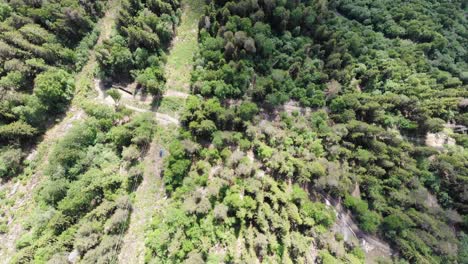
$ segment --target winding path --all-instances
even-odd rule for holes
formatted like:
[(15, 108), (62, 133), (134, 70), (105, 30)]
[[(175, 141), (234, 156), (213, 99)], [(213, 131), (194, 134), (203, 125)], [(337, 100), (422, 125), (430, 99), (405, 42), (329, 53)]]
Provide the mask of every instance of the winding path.
[(389, 244), (382, 240), (378, 237), (367, 233), (361, 230), (356, 223), (349, 212), (342, 206), (341, 202), (328, 196), (319, 193), (322, 197), (324, 201), (327, 206), (332, 208), (337, 215), (337, 219), (333, 228), (334, 231), (343, 235), (345, 241), (351, 241), (354, 239), (359, 241), (360, 245), (364, 251), (366, 255), (366, 260), (372, 263), (379, 257), (384, 257), (390, 259), (394, 253)]

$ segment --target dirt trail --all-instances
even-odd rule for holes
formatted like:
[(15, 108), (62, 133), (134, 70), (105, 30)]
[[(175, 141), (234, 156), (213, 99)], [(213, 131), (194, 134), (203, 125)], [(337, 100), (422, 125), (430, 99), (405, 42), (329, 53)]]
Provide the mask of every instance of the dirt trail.
[[(74, 98), (73, 103), (78, 104), (83, 98), (87, 96), (88, 89), (92, 89), (93, 83), (92, 83), (96, 68), (97, 68), (96, 53), (94, 49), (89, 51), (88, 60), (86, 64), (82, 69), (76, 76), (75, 80), (76, 86), (76, 92)], [(100, 34), (96, 43), (95, 47), (101, 44), (106, 40), (110, 39), (115, 22), (117, 18), (118, 11), (120, 6), (120, 0), (110, 0), (108, 3), (108, 9), (105, 14), (103, 18), (98, 22), (97, 26), (100, 30)]]
[[(88, 62), (76, 76), (75, 81), (76, 90), (75, 95), (70, 107), (65, 116), (60, 122), (56, 124), (45, 133), (41, 142), (38, 147), (32, 150), (26, 159), (33, 162), (32, 169), (36, 172), (25, 178), (12, 180), (2, 185), (0, 190), (8, 194), (4, 198), (12, 203), (2, 203), (0, 209), (5, 220), (7, 218), (8, 230), (5, 234), (0, 234), (0, 263), (9, 263), (16, 250), (15, 243), (21, 236), (25, 232), (23, 224), (19, 219), (27, 219), (27, 215), (31, 214), (35, 207), (33, 196), (37, 188), (43, 180), (43, 176), (42, 172), (48, 162), (48, 157), (54, 143), (65, 135), (75, 123), (85, 119), (85, 112), (78, 106), (81, 99), (86, 93), (87, 84), (92, 78), (96, 65), (95, 53), (92, 49), (89, 53)], [(109, 1), (109, 8), (105, 15), (98, 23), (101, 33), (97, 42), (98, 44), (110, 37), (113, 24), (117, 13), (119, 0)]]
[(94, 81), (94, 86), (95, 90), (98, 94), (95, 100), (99, 101), (101, 103), (112, 106), (115, 105), (115, 101), (109, 96), (104, 92), (105, 89), (103, 84), (101, 80), (97, 78), (95, 78)]
[[(147, 112), (153, 112), (159, 124), (166, 126), (170, 125), (174, 125), (179, 126), (179, 120), (166, 114), (152, 111), (148, 109), (141, 108), (128, 104), (122, 104), (127, 108), (133, 110), (133, 111), (142, 113)], [(101, 103), (108, 105), (113, 106), (115, 105), (115, 101), (109, 96), (105, 93), (105, 89), (101, 80), (96, 78), (94, 80), (94, 88), (98, 94), (95, 99)], [(136, 98), (135, 101), (139, 101)], [(181, 92), (180, 94), (185, 94)]]
[(119, 255), (119, 263), (126, 264), (130, 263), (135, 264), (140, 263), (144, 263), (145, 237), (145, 230), (151, 222), (153, 215), (163, 206), (166, 201), (164, 196), (165, 194), (163, 185), (161, 179), (162, 159), (159, 155), (159, 153), (161, 146), (153, 142), (144, 161), (145, 170), (143, 180), (136, 191), (135, 201), (132, 206), (132, 211), (129, 228), (123, 240), (122, 249)]
[[(194, 57), (198, 49), (197, 35), (198, 33), (197, 22), (199, 18), (203, 13), (203, 8), (204, 4), (203, 0), (185, 0), (181, 2), (182, 10), (181, 24), (177, 29), (177, 35), (171, 43), (171, 50), (168, 59), (165, 70), (167, 78), (166, 90), (163, 97), (176, 97), (186, 99), (189, 95), (189, 87), (191, 72), (193, 68)], [(140, 104), (149, 105), (152, 100), (142, 100), (136, 96), (132, 96), (119, 91), (124, 99), (120, 103), (127, 108), (137, 112), (154, 112), (148, 109), (135, 106)], [(96, 100), (107, 105), (115, 105), (114, 100), (106, 94), (102, 81), (98, 79), (94, 79), (93, 87), (97, 93)], [(156, 111), (155, 116), (159, 123), (165, 126), (173, 124), (178, 126), (180, 121), (176, 118)], [(103, 38), (109, 37), (110, 28), (104, 25), (105, 32), (102, 34)], [(114, 12), (110, 12), (109, 16), (115, 16)], [(101, 37), (97, 43), (102, 43)], [(95, 61), (94, 53), (92, 60)], [(106, 25), (109, 23), (102, 23)]]
[[(119, 263), (125, 264), (130, 263), (135, 264), (144, 263), (145, 239), (145, 230), (151, 222), (153, 215), (162, 211), (167, 203), (163, 184), (160, 177), (162, 162), (159, 156), (161, 147), (157, 144), (153, 144), (145, 160), (145, 172), (142, 184), (138, 187), (128, 230), (123, 240), (122, 249), (119, 256)], [(189, 96), (188, 91), (194, 55), (198, 47), (197, 38), (197, 25), (198, 17), (202, 14), (203, 6), (203, 0), (196, 0), (192, 1), (184, 0), (181, 2), (183, 11), (181, 24), (177, 30), (177, 35), (173, 42), (165, 71), (168, 77), (164, 97), (177, 97), (185, 100)], [(162, 126), (175, 125), (179, 125), (179, 120), (166, 114), (158, 112), (154, 112), (156, 119)], [(136, 112), (153, 112), (153, 111), (137, 107), (124, 103), (124, 106)], [(96, 82), (95, 89), (102, 91), (98, 93), (101, 100), (106, 98), (101, 86), (99, 82)], [(139, 98), (129, 98), (137, 103)]]
[(164, 96), (169, 96), (182, 98), (184, 99), (188, 98), (189, 94), (185, 92), (178, 91), (170, 89), (169, 89), (165, 92)]

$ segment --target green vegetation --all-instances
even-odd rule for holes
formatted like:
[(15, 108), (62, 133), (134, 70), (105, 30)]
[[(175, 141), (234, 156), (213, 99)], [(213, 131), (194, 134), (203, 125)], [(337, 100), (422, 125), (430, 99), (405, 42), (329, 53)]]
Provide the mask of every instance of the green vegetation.
[(176, 115), (183, 111), (184, 107), (184, 102), (185, 100), (178, 97), (174, 97), (166, 96), (160, 101), (160, 103), (158, 107), (158, 112), (165, 113), (171, 115)]
[[(151, 115), (139, 115), (127, 123), (121, 121), (128, 120), (125, 113), (102, 106), (91, 104), (85, 107), (88, 118), (82, 124), (74, 126), (53, 148), (44, 172), (47, 180), (41, 184), (35, 199), (38, 205), (33, 215), (29, 217), (30, 232), (24, 234), (17, 244), (18, 253), (12, 263), (44, 263), (50, 260), (63, 263), (72, 251), (77, 251), (79, 259), (84, 263), (114, 263), (119, 252), (121, 236), (126, 230), (131, 209), (131, 195), (141, 181), (143, 171), (140, 161), (152, 140), (155, 125)], [(112, 125), (118, 123), (122, 125)]]
[(109, 40), (104, 42), (98, 49), (97, 58), (101, 71), (105, 77), (115, 81), (127, 82), (136, 81), (140, 87), (150, 94), (158, 96), (162, 95), (164, 88), (165, 80), (163, 66), (163, 62), (165, 51), (175, 33), (174, 30), (179, 21), (179, 17), (180, 13), (178, 0), (165, 1), (157, 0), (153, 1), (131, 0), (124, 0), (118, 16), (117, 33)]
[[(467, 3), (461, 0), (372, 1), (368, 0), (231, 0), (124, 0), (105, 6), (103, 1), (54, 0), (46, 1), (0, 1), (0, 179), (7, 179), (22, 173), (24, 152), (68, 107), (73, 97), (80, 98), (80, 104), (72, 104), (78, 120), (65, 124), (62, 135), (46, 154), (24, 170), (25, 181), (31, 179), (30, 187), (6, 188), (0, 190), (1, 208), (9, 208), (0, 220), (0, 237), (23, 234), (11, 244), (17, 249), (11, 263), (68, 263), (115, 263), (122, 249), (124, 234), (130, 225), (141, 234), (145, 230), (145, 262), (150, 263), (367, 263), (382, 257), (385, 263), (466, 263), (468, 259), (468, 45)], [(150, 112), (136, 115), (124, 107), (131, 96), (112, 88), (106, 92), (117, 103), (111, 107), (81, 99), (80, 94), (90, 86), (96, 69), (104, 83), (135, 84), (146, 108), (131, 107), (137, 112)], [(141, 185), (161, 199), (155, 212), (138, 214), (137, 223), (130, 223), (135, 191), (148, 171), (160, 172), (164, 188)], [(23, 203), (15, 200), (28, 191), (31, 206), (21, 214), (10, 213)], [(167, 148), (148, 149), (156, 134)], [(155, 117), (169, 128), (156, 131), (154, 108), (159, 112)], [(150, 110), (145, 97), (147, 92), (156, 98)], [(107, 7), (105, 23), (94, 26)], [(132, 248), (131, 258), (141, 253), (141, 248)], [(176, 92), (190, 89), (192, 96)], [(364, 249), (359, 237), (371, 245)], [(11, 220), (25, 223), (10, 226)], [(158, 165), (164, 156), (163, 169)], [(134, 226), (150, 222), (150, 226)]]
[(167, 88), (183, 91), (188, 91), (190, 83), (191, 75), (195, 57), (198, 51), (197, 34), (198, 36), (198, 21), (203, 14), (203, 10), (205, 5), (204, 0), (192, 0), (190, 1), (181, 1), (182, 8), (181, 22), (177, 29), (177, 36), (174, 40), (171, 47), (170, 53), (167, 60), (165, 73), (167, 78), (166, 87)]
[[(352, 248), (342, 251), (333, 250), (323, 239), (332, 222), (328, 219), (325, 224), (316, 219), (305, 229), (301, 203), (290, 199), (294, 183), (307, 186), (312, 193), (324, 193), (344, 200), (344, 205), (351, 211), (363, 231), (385, 238), (398, 253), (401, 259), (414, 263), (454, 263), (464, 252), (457, 230), (466, 230), (467, 213), (462, 191), (466, 188), (466, 149), (457, 145), (444, 154), (433, 148), (419, 146), (405, 139), (442, 131), (446, 123), (451, 122), (466, 126), (466, 60), (466, 39), (467, 25), (463, 1), (414, 1), (407, 5), (397, 1), (210, 1), (199, 23), (199, 57), (192, 73), (192, 91), (199, 96), (189, 98), (181, 121), (183, 128), (167, 159), (164, 177), (172, 205), (165, 215), (154, 221), (153, 230), (148, 236), (148, 261), (167, 262), (195, 261), (202, 262), (251, 262), (255, 259), (266, 262), (301, 262), (307, 259), (306, 252), (294, 247), (299, 245), (320, 250), (317, 258), (323, 263), (351, 262)], [(250, 241), (249, 237), (266, 238), (267, 250)], [(326, 220), (327, 208), (317, 208), (315, 215)], [(465, 142), (466, 135), (455, 133), (456, 142)], [(360, 190), (359, 198), (350, 196), (356, 185)], [(275, 221), (282, 218), (280, 232), (275, 232)]]
[(0, 147), (3, 151), (0, 158), (1, 178), (11, 177), (17, 175), (23, 156), (22, 149), (29, 144), (34, 142), (37, 135), (41, 134), (47, 126), (65, 110), (73, 95), (74, 85), (72, 73), (79, 70), (87, 59), (89, 49), (94, 43), (96, 39), (96, 34), (93, 30), (95, 22), (102, 15), (103, 1), (91, 1), (85, 2), (76, 0), (39, 2), (29, 1), (10, 1), (6, 2), (2, 0), (0, 4), (0, 66)]
[[(468, 49), (468, 45), (466, 39), (466, 25), (468, 22), (466, 18), (466, 2), (460, 1), (416, 1), (408, 3), (405, 1), (390, 1), (386, 0), (378, 1), (370, 1), (366, 0), (354, 1), (337, 1), (337, 10), (345, 16), (356, 20), (365, 25), (371, 25), (373, 30), (381, 32), (388, 38), (398, 38), (411, 40), (428, 56), (430, 63), (444, 71), (451, 72), (455, 77), (459, 77), (462, 81), (467, 82), (466, 70), (468, 66), (466, 59)], [(446, 82), (458, 82), (455, 78)]]

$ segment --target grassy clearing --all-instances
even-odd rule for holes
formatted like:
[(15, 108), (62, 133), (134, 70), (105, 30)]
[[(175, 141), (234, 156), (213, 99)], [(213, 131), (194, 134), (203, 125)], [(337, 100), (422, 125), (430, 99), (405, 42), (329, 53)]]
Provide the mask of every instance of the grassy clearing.
[(190, 84), (191, 71), (193, 67), (194, 56), (198, 51), (198, 43), (197, 39), (198, 29), (198, 21), (201, 15), (203, 15), (203, 9), (205, 4), (205, 0), (186, 0), (182, 2), (182, 12), (181, 23), (177, 30), (177, 35), (173, 42), (166, 66), (166, 76), (167, 80), (166, 84), (166, 88), (175, 90), (188, 92)]
[(120, 5), (120, 1), (116, 0), (117, 1), (110, 1), (108, 4), (108, 10), (103, 18), (100, 20), (96, 26), (99, 30), (100, 34), (95, 46), (93, 49), (89, 50), (88, 60), (86, 64), (79, 73), (75, 76), (75, 89), (76, 89), (74, 97), (72, 104), (79, 105), (86, 99), (94, 95), (93, 82), (98, 66), (96, 59), (96, 56), (94, 48), (99, 45), (105, 40), (110, 38), (114, 27)]
[(158, 111), (159, 112), (173, 116), (178, 116), (178, 115), (182, 110), (185, 104), (185, 100), (178, 97), (165, 96), (161, 101)]

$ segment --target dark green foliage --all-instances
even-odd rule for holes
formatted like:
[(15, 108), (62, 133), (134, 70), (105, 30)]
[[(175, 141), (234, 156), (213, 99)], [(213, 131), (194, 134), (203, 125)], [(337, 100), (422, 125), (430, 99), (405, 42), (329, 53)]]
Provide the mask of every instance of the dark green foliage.
[(101, 70), (107, 76), (118, 76), (121, 78), (129, 77), (130, 70), (133, 68), (133, 64), (132, 53), (126, 46), (125, 40), (119, 36), (115, 36), (111, 40), (104, 42), (103, 46), (98, 47), (97, 54), (97, 60), (99, 61)]
[(165, 176), (164, 179), (167, 191), (172, 191), (181, 185), (183, 179), (190, 169), (191, 161), (188, 157), (188, 155), (181, 142), (175, 140), (171, 145), (169, 150), (171, 154), (167, 160), (167, 164), (164, 173)]
[(179, 0), (163, 1), (158, 1), (124, 0), (118, 18), (117, 35), (113, 36), (110, 41), (105, 41), (98, 51), (97, 59), (100, 65), (100, 70), (105, 76), (117, 81), (129, 82), (135, 80), (146, 92), (159, 97), (163, 91), (165, 80), (163, 72), (162, 58), (161, 58), (174, 35), (174, 30), (179, 20)]
[(34, 89), (34, 94), (38, 97), (42, 104), (48, 106), (48, 110), (53, 113), (60, 112), (64, 109), (65, 106), (71, 98), (74, 90), (74, 81), (71, 75), (63, 70), (50, 70), (45, 72), (38, 75), (35, 80)]
[(390, 38), (396, 38), (409, 39), (417, 43), (426, 53), (432, 61), (432, 63), (441, 69), (451, 72), (456, 76), (464, 69), (468, 66), (466, 59), (468, 48), (466, 42), (467, 22), (463, 7), (463, 1), (436, 1), (432, 2), (420, 1), (409, 3), (402, 1), (369, 1), (365, 0), (355, 1), (337, 1), (337, 9), (344, 15), (357, 20), (366, 25), (371, 25), (374, 30), (383, 33)]
[[(466, 217), (468, 213), (468, 197), (464, 195), (466, 186), (468, 185), (468, 153), (465, 148), (464, 152), (455, 150), (437, 156), (431, 165), (431, 169), (436, 175), (440, 175), (442, 177), (432, 177), (427, 180), (426, 184), (432, 189), (433, 189), (438, 196), (439, 200), (444, 206), (455, 209)], [(464, 229), (468, 228), (466, 225)]]
[[(65, 110), (73, 94), (74, 88), (74, 79), (71, 73), (81, 68), (87, 59), (88, 51), (94, 44), (97, 38), (96, 32), (91, 33), (95, 23), (102, 14), (104, 1), (53, 0), (48, 2), (26, 1), (0, 1), (0, 140), (0, 146), (12, 146), (22, 148), (35, 140), (37, 135), (41, 134), (46, 126)], [(11, 172), (18, 172), (17, 167), (12, 165)]]

